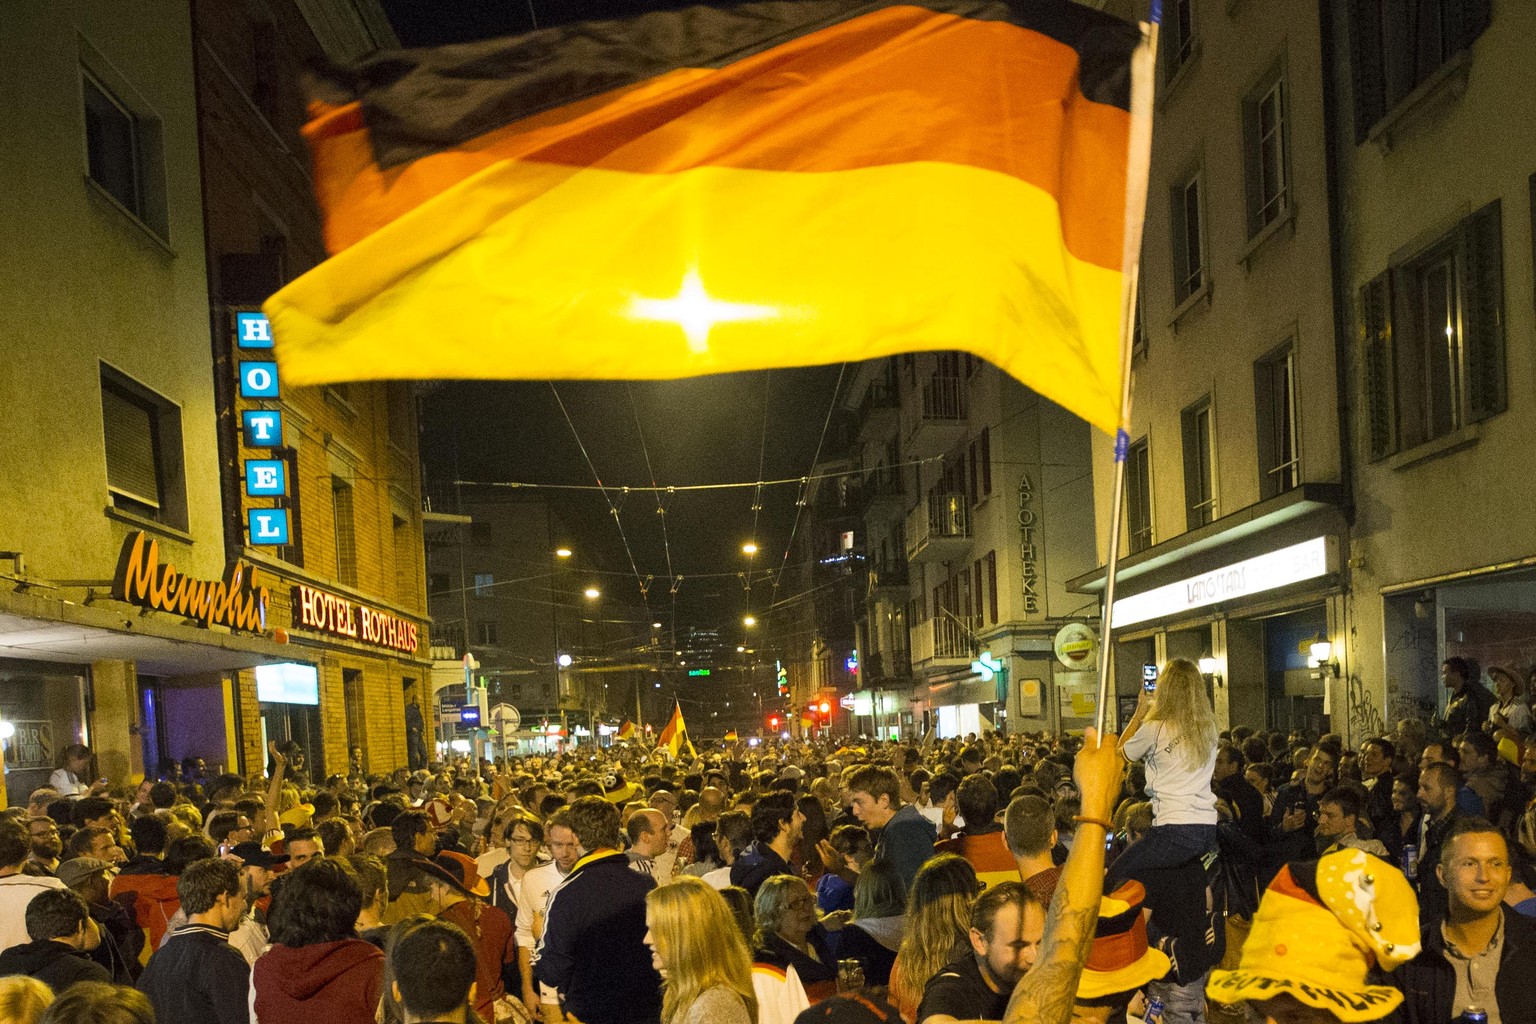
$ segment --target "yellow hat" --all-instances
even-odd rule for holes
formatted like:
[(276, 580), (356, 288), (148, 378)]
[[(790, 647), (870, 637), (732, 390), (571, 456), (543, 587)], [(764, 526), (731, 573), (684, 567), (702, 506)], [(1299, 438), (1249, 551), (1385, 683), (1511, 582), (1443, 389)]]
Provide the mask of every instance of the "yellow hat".
[(1344, 848), (1324, 856), (1318, 861), (1286, 865), (1271, 882), (1254, 917), (1237, 970), (1214, 970), (1206, 988), (1207, 998), (1222, 1004), (1263, 1000), (1285, 994), (1310, 1007), (1326, 1010), (1343, 1022), (1373, 1021), (1388, 1015), (1402, 1003), (1402, 995), (1395, 987), (1366, 985), (1367, 972), (1376, 965), (1391, 971), (1420, 952), (1417, 897), (1402, 873), (1383, 860), (1358, 850)]
[(1125, 883), (1112, 893), (1102, 896), (1095, 936), (1077, 987), (1077, 997), (1091, 999), (1138, 990), (1149, 982), (1163, 978), (1172, 968), (1167, 954), (1148, 945), (1143, 907), (1146, 892), (1140, 882), (1132, 880)]

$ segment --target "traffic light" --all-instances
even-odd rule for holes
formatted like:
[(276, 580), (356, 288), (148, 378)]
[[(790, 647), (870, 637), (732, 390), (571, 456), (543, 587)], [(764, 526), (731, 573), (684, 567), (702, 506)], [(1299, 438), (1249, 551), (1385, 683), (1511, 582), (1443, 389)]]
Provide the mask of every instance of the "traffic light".
[(824, 718), (830, 716), (831, 706), (829, 702), (825, 700), (820, 702), (818, 710)]
[(775, 661), (778, 692), (779, 697), (785, 697), (789, 696), (790, 691), (787, 671), (778, 660)]
[(771, 715), (768, 720), (768, 725), (770, 730), (776, 733), (780, 727), (780, 717), (777, 715)]

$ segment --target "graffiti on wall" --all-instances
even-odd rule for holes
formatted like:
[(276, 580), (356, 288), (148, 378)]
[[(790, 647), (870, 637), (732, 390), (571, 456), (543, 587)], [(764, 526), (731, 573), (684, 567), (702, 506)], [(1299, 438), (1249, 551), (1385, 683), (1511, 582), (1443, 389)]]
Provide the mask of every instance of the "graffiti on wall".
[(1348, 739), (1351, 744), (1356, 744), (1368, 737), (1381, 735), (1387, 732), (1382, 714), (1363, 680), (1358, 675), (1350, 674), (1346, 681), (1346, 696), (1348, 731)]

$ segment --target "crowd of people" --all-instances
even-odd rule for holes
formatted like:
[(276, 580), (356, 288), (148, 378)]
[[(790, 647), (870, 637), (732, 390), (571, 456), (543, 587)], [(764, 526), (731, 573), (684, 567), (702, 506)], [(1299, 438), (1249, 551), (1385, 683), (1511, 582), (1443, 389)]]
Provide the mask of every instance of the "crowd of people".
[(979, 1020), (1027, 1022), (1402, 1021), (1406, 1024), (1536, 1021), (1536, 1001), (1522, 974), (1536, 964), (1536, 745), (1519, 675), (1493, 668), (1491, 692), (1473, 665), (1451, 658), (1443, 670), (1451, 700), (1437, 721), (1407, 720), (1349, 750), (1338, 737), (1219, 729), (1197, 666), (1170, 661), (1119, 736), (996, 735), (906, 742), (835, 741), (719, 746), (679, 759), (637, 745), (472, 763), (465, 758), (373, 776), (355, 749), (349, 772), (309, 780), (299, 751), (275, 747), (262, 776), (211, 775), (195, 762), (123, 792), (92, 778), (90, 750), (70, 747), (49, 785), (0, 815), (0, 1024), (336, 1024), (536, 1021), (545, 1024), (935, 1024)]

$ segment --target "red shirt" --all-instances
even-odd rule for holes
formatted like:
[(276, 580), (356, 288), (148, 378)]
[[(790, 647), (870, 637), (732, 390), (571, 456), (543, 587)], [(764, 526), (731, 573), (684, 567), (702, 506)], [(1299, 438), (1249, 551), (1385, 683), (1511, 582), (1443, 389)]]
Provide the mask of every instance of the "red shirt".
[(510, 917), (501, 909), (469, 899), (465, 899), (440, 912), (439, 919), (453, 923), (463, 929), (475, 945), (477, 964), (475, 1012), (486, 1020), (494, 1020), (494, 1002), (506, 993), (502, 977), (502, 967), (517, 961), (513, 924)]
[(975, 870), (980, 881), (990, 888), (1004, 881), (1019, 881), (1017, 862), (1007, 847), (1004, 832), (1000, 828), (995, 831), (969, 835), (963, 834), (935, 845), (935, 853), (956, 853), (969, 862)]

